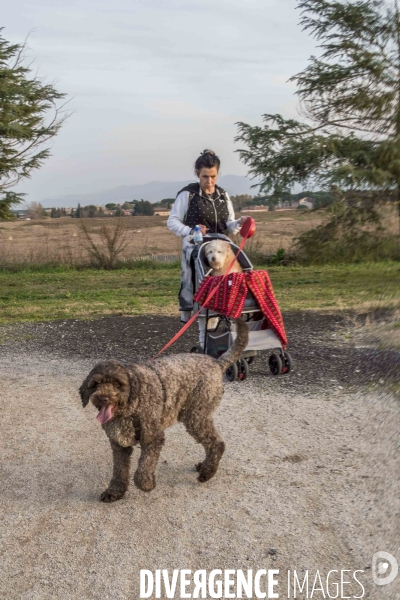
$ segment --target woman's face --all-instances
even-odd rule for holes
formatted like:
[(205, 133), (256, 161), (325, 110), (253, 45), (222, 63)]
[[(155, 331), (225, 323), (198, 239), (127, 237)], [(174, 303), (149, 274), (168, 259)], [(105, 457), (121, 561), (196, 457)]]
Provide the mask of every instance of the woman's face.
[(218, 170), (216, 167), (208, 168), (203, 167), (200, 171), (197, 172), (197, 176), (199, 177), (200, 182), (200, 186), (203, 191), (211, 195), (215, 190), (215, 186), (218, 176)]

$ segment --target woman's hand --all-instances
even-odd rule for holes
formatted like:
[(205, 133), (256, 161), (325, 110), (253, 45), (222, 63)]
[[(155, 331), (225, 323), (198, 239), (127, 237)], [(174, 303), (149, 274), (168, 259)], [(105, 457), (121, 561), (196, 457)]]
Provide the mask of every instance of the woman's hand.
[(246, 221), (249, 217), (247, 216), (243, 216), (238, 220), (238, 224), (242, 226)]
[(207, 230), (206, 226), (201, 224), (199, 225), (198, 225), (200, 229), (203, 236), (206, 234)]

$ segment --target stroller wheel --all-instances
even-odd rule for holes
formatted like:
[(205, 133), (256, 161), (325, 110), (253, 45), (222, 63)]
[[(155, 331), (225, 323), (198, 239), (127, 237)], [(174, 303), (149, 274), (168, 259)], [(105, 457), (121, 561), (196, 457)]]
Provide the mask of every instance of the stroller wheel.
[(232, 382), (236, 380), (238, 377), (239, 370), (237, 364), (238, 363), (234, 363), (227, 369), (226, 373), (228, 380)]
[(249, 366), (250, 365), (253, 364), (253, 363), (255, 359), (254, 355), (249, 357), (248, 356), (245, 360)]
[(240, 366), (238, 374), (238, 378), (240, 381), (244, 381), (248, 378), (249, 372), (249, 365), (246, 359), (242, 359), (238, 362)]
[(293, 362), (290, 354), (286, 351), (284, 351), (283, 354), (283, 362), (282, 373), (287, 374), (292, 370)]
[(279, 355), (275, 353), (273, 353), (269, 358), (269, 364), (270, 370), (273, 375), (278, 375), (282, 373), (282, 361)]
[(204, 351), (203, 347), (198, 344), (196, 344), (191, 348), (190, 353), (204, 354)]

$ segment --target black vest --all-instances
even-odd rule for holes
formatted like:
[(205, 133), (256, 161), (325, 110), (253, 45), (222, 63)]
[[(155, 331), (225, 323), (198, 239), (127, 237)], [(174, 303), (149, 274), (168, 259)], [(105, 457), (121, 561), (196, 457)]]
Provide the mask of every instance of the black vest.
[(199, 224), (205, 225), (210, 233), (215, 233), (226, 234), (227, 230), (227, 222), (229, 214), (225, 190), (215, 185), (215, 192), (210, 196), (201, 191), (199, 183), (193, 183), (183, 188), (178, 194), (184, 191), (189, 191), (189, 201), (188, 210), (184, 219), (184, 224), (192, 228)]

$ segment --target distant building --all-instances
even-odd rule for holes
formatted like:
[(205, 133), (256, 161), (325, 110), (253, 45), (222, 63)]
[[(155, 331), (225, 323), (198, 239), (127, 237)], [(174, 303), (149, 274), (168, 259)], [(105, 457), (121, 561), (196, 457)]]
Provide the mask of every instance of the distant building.
[(240, 210), (243, 212), (249, 213), (258, 212), (268, 212), (269, 210), (268, 206), (261, 206), (255, 205), (257, 206), (245, 207), (244, 207)]
[(28, 213), (28, 209), (12, 209), (10, 212), (18, 218), (25, 219), (27, 218)]
[[(267, 212), (271, 209), (266, 205), (254, 205), (249, 207), (242, 207), (240, 211), (246, 213), (259, 212)], [(289, 210), (297, 208), (297, 202), (292, 201), (291, 205), (288, 201), (282, 201), (274, 206), (274, 210)]]

